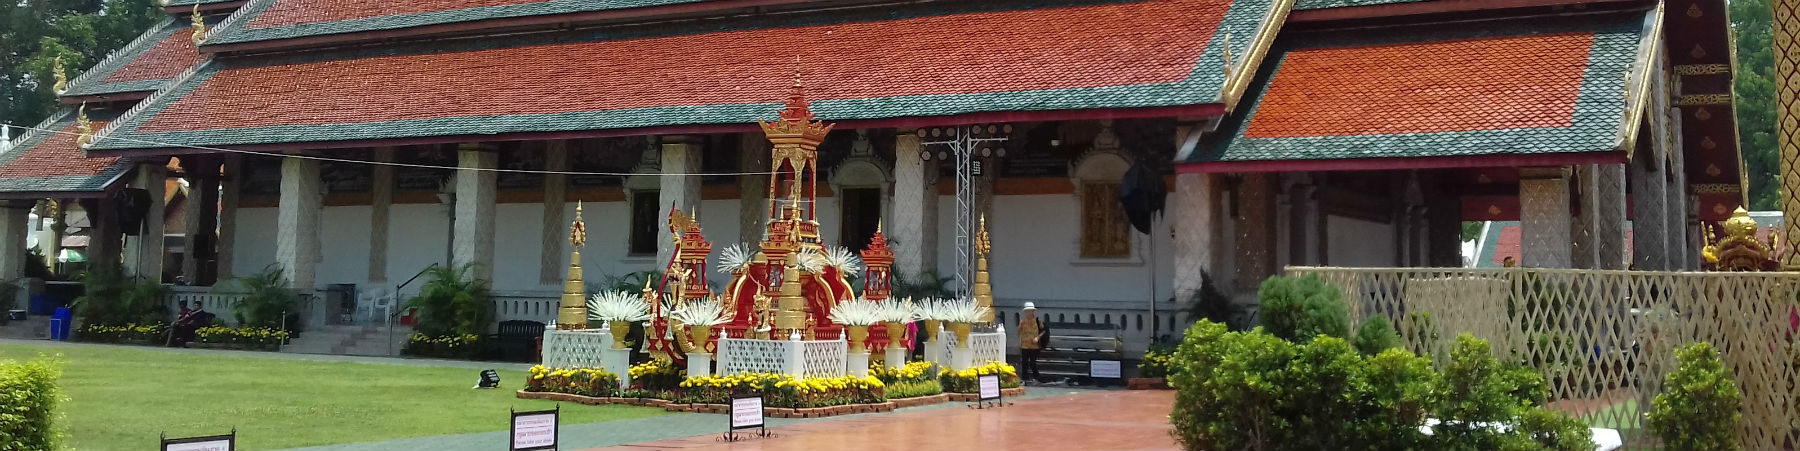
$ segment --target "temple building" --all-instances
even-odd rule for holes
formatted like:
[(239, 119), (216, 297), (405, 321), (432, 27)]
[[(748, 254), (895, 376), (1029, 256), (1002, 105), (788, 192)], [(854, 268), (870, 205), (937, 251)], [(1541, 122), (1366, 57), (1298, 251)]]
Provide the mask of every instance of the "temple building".
[[(1702, 223), (1725, 220), (1744, 200), (1731, 94), (1732, 49), (1722, 0), (1037, 0), (933, 1), (831, 0), (465, 0), (379, 4), (305, 0), (173, 1), (168, 21), (66, 84), (59, 111), (0, 155), (0, 195), (14, 204), (0, 220), (0, 254), (25, 243), (25, 207), (47, 198), (98, 213), (89, 261), (121, 261), (140, 275), (164, 272), (161, 200), (172, 159), (194, 194), (186, 203), (183, 278), (201, 284), (278, 267), (298, 289), (390, 290), (431, 264), (473, 264), (500, 296), (500, 318), (553, 322), (569, 252), (566, 227), (582, 201), (589, 235), (582, 262), (589, 280), (666, 268), (675, 248), (665, 221), (672, 206), (692, 215), (719, 246), (763, 241), (771, 145), (756, 123), (773, 120), (797, 84), (819, 120), (837, 124), (819, 147), (816, 215), (823, 237), (858, 250), (880, 226), (893, 250), (897, 286), (936, 285), (969, 265), (973, 218), (987, 218), (994, 306), (1009, 319), (1029, 300), (1053, 321), (1117, 324), (1134, 351), (1184, 325), (1205, 272), (1238, 302), (1253, 303), (1256, 283), (1290, 265), (1395, 267), (1463, 266), (1461, 231), (1464, 221), (1516, 221), (1525, 267), (1699, 269)], [(1162, 200), (1126, 206), (1119, 197), (1147, 190)], [(121, 241), (121, 217), (152, 225)]]

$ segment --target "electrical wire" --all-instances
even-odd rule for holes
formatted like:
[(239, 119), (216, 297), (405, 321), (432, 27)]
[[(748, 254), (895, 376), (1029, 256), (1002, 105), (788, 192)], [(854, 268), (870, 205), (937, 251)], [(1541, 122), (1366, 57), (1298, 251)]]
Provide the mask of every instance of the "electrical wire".
[[(206, 151), (268, 156), (354, 164), (382, 165), (398, 167), (463, 171), (485, 171), (489, 172), (552, 175), (572, 175), (617, 176), (621, 177), (655, 175), (666, 176), (749, 176), (782, 174), (774, 171), (754, 172), (699, 173), (660, 173), (652, 174), (628, 172), (622, 173), (608, 172), (558, 171), (521, 169), (482, 168), (376, 161), (254, 151), (213, 147), (176, 144), (117, 137), (106, 137), (110, 139), (161, 147), (193, 149)], [(80, 136), (78, 133), (0, 123), (1, 126), (55, 134)]]

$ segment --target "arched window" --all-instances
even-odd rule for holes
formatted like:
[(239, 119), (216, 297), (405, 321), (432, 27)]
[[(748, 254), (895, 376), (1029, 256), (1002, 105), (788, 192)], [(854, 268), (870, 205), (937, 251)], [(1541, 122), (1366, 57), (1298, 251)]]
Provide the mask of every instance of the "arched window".
[(1081, 156), (1075, 163), (1071, 173), (1076, 194), (1079, 200), (1080, 229), (1079, 254), (1080, 259), (1127, 259), (1131, 257), (1131, 225), (1117, 196), (1124, 176), (1131, 164), (1119, 150), (1117, 138), (1107, 126), (1095, 140), (1094, 148)]

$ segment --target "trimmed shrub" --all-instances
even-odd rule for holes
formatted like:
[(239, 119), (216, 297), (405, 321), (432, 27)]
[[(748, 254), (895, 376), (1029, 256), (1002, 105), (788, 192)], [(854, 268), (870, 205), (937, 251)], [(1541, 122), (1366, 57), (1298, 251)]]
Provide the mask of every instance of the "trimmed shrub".
[(1697, 451), (1738, 449), (1734, 427), (1741, 419), (1742, 395), (1734, 383), (1730, 370), (1723, 367), (1717, 351), (1708, 342), (1698, 342), (1677, 349), (1678, 368), (1665, 377), (1665, 392), (1656, 396), (1647, 418), (1650, 428), (1662, 441), (1665, 449), (1693, 450)]
[(55, 361), (41, 360), (22, 362), (0, 359), (0, 451), (48, 451), (57, 449), (62, 436), (54, 427), (54, 411), (61, 397), (57, 384), (60, 373), (59, 365)]
[(1374, 316), (1367, 319), (1359, 326), (1353, 343), (1358, 352), (1365, 356), (1375, 356), (1388, 349), (1402, 347), (1401, 341), (1397, 332), (1385, 316)]
[(1278, 338), (1300, 343), (1320, 335), (1348, 339), (1350, 331), (1349, 313), (1342, 293), (1334, 286), (1326, 284), (1314, 274), (1299, 278), (1292, 278), (1280, 276), (1271, 277), (1263, 282), (1258, 289), (1260, 304), (1259, 314), (1263, 328)]

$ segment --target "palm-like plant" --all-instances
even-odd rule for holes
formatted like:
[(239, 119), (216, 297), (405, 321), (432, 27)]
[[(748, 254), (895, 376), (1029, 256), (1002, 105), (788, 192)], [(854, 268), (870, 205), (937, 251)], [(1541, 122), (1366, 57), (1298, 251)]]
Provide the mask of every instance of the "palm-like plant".
[(426, 274), (429, 278), (417, 295), (407, 302), (406, 307), (418, 310), (418, 332), (433, 337), (456, 335), (480, 335), (485, 333), (494, 316), (494, 302), (488, 281), (470, 277), (474, 262), (457, 267), (435, 266), (427, 269)]
[(884, 307), (876, 302), (861, 300), (850, 300), (852, 301), (841, 302), (832, 308), (829, 317), (833, 322), (851, 326), (867, 326), (880, 323), (884, 312)]
[(630, 293), (617, 291), (595, 293), (589, 300), (587, 304), (590, 320), (606, 322), (640, 322), (648, 319), (648, 303), (638, 296)]
[(692, 326), (714, 326), (726, 323), (732, 319), (731, 314), (716, 297), (690, 303), (670, 311), (670, 317), (681, 324)]
[(232, 306), (233, 315), (241, 326), (276, 328), (281, 327), (285, 316), (296, 316), (296, 294), (291, 288), (280, 267), (276, 265), (270, 265), (261, 272), (250, 276), (235, 278), (228, 284), (215, 285), (212, 292), (240, 293), (245, 295), (238, 303)]

